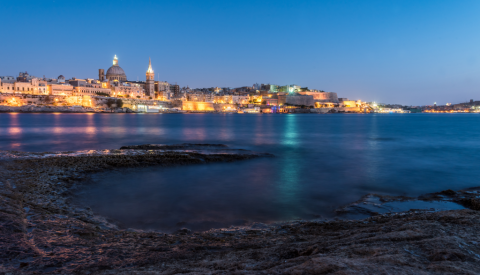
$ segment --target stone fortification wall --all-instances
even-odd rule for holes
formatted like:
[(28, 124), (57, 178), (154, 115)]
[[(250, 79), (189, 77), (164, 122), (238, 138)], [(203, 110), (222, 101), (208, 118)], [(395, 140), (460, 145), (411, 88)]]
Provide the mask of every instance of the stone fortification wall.
[[(33, 105), (65, 105), (67, 106), (78, 105), (82, 106), (108, 108), (107, 103), (108, 99), (112, 99), (117, 100), (117, 98), (86, 96), (43, 95), (17, 94), (16, 95), (10, 94), (0, 93), (0, 105), (20, 106)], [(153, 100), (132, 99), (126, 98), (121, 98), (124, 107), (132, 109), (136, 109), (137, 105), (157, 106), (165, 108), (170, 108), (172, 103), (163, 101)]]
[[(135, 110), (137, 105), (156, 106), (162, 107), (165, 108), (171, 108), (171, 104), (172, 103), (163, 101), (155, 100), (140, 99), (126, 98), (120, 98), (123, 103), (123, 107), (128, 108)], [(106, 106), (108, 99), (115, 99), (115, 100), (119, 99), (119, 98), (101, 97), (92, 97), (95, 103), (94, 106), (101, 107), (106, 107)]]
[[(219, 103), (204, 102), (194, 101), (183, 101), (182, 100), (181, 105), (182, 110), (187, 111), (209, 112), (221, 112), (236, 111), (237, 109), (236, 105), (235, 104)], [(179, 102), (175, 102), (176, 107), (180, 107)]]
[(60, 102), (60, 103), (65, 101), (65, 96), (59, 96), (49, 95), (51, 96), (43, 95), (20, 94), (15, 94), (0, 93), (0, 105), (42, 105), (51, 104), (54, 102)]
[(0, 94), (0, 105), (83, 105), (94, 106), (95, 104), (90, 104), (91, 96), (76, 96), (54, 95), (42, 95), (20, 94), (13, 95), (11, 94)]
[(313, 96), (309, 95), (278, 95), (278, 104), (281, 105), (288, 105), (303, 106), (301, 105), (308, 106), (314, 106), (314, 101)]
[(183, 101), (181, 100), (172, 100), (171, 103), (172, 107), (175, 107), (182, 108), (183, 104)]
[(215, 111), (214, 104), (214, 103), (207, 102), (189, 101), (182, 101), (182, 110), (187, 111)]
[(304, 95), (309, 95), (313, 96), (314, 101), (327, 102), (332, 102), (337, 103), (339, 102), (338, 98), (337, 93), (331, 92), (299, 92), (299, 94)]
[(362, 111), (360, 107), (337, 107), (333, 109), (337, 110), (335, 111), (344, 112), (360, 112)]

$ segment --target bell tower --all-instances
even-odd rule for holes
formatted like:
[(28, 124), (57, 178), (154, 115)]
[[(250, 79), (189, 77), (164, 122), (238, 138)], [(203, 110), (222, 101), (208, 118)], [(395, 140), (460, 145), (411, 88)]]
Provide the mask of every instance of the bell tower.
[(99, 69), (99, 81), (104, 81), (105, 77), (104, 69)]
[(146, 79), (145, 92), (146, 96), (148, 96), (153, 97), (155, 93), (154, 92), (155, 83), (154, 82), (154, 72), (151, 65), (151, 60), (149, 57), (149, 66), (146, 73)]

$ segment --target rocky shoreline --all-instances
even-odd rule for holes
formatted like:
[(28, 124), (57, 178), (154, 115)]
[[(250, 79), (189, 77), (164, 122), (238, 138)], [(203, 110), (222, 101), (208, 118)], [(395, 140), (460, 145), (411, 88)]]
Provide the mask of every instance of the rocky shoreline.
[[(478, 193), (474, 191), (444, 191), (419, 198), (425, 201), (446, 201), (460, 203), (469, 209), (442, 211), (411, 210), (397, 213), (372, 211), (369, 218), (360, 220), (298, 221), (268, 225), (257, 223), (247, 227), (235, 227), (198, 232), (183, 229), (171, 234), (153, 231), (122, 229), (93, 213), (91, 209), (79, 207), (70, 202), (69, 197), (88, 175), (93, 172), (130, 167), (186, 165), (247, 160), (272, 155), (243, 151), (225, 151), (224, 145), (190, 144), (174, 145), (144, 145), (124, 147), (120, 150), (98, 150), (94, 151), (29, 153), (0, 151), (0, 272), (15, 274), (68, 273), (93, 274), (347, 274), (475, 274), (480, 273), (480, 221)], [(371, 200), (373, 196), (338, 210), (347, 212)], [(378, 197), (381, 203), (400, 202), (402, 198)]]

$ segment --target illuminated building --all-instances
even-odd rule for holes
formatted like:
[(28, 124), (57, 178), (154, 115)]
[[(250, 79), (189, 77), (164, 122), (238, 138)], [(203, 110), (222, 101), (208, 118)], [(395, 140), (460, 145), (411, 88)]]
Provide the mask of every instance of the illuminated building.
[(309, 95), (313, 96), (314, 101), (319, 102), (329, 102), (338, 103), (339, 101), (337, 94), (338, 93), (330, 92), (310, 91), (299, 91), (298, 94), (305, 95)]
[(269, 93), (277, 93), (279, 90), (277, 85), (267, 84), (261, 84), (260, 87), (261, 88), (256, 90), (267, 91)]
[(278, 88), (279, 92), (289, 93), (293, 93), (299, 91), (301, 87), (297, 85), (285, 85), (287, 86), (282, 86)]
[(28, 82), (37, 77), (30, 75), (26, 72), (20, 72), (18, 78), (17, 76), (16, 82)]
[(12, 76), (0, 76), (0, 81), (3, 83), (13, 83), (15, 82), (15, 78)]
[(151, 65), (151, 60), (149, 57), (149, 66), (146, 73), (146, 74), (145, 95), (149, 97), (153, 97), (155, 93), (155, 89), (154, 72)]
[[(106, 75), (106, 79), (110, 81), (118, 81), (120, 82), (127, 81), (127, 79), (126, 75), (124, 71), (118, 64), (118, 59), (115, 54), (115, 56), (113, 60), (113, 64), (107, 71)], [(100, 79), (100, 81), (103, 81), (103, 76), (99, 75)], [(103, 69), (100, 69), (98, 74), (103, 73)]]
[(170, 90), (170, 84), (168, 82), (164, 81), (156, 81), (155, 84), (155, 91), (160, 92), (169, 92)]
[[(145, 82), (128, 82), (127, 77), (123, 69), (119, 65), (117, 56), (115, 55), (113, 60), (113, 64), (107, 71), (105, 76), (103, 69), (99, 69), (99, 81), (94, 83), (91, 81), (85, 85), (74, 85), (81, 87), (75, 89), (75, 94), (80, 95), (88, 95), (92, 96), (102, 94), (108, 94), (113, 97), (140, 98), (145, 98)], [(151, 71), (153, 75), (153, 70), (151, 70)], [(150, 64), (149, 71), (151, 68)]]
[(101, 83), (96, 80), (90, 79), (85, 80), (83, 79), (73, 79), (68, 82), (74, 87), (73, 91), (73, 95), (82, 96), (107, 96), (111, 94), (111, 89), (106, 87), (108, 86), (103, 84), (105, 84), (106, 83)]
[(141, 86), (142, 85), (131, 83), (123, 83), (115, 81), (110, 83), (111, 92), (111, 96), (118, 97), (123, 97), (140, 98), (144, 98), (145, 95), (144, 90)]
[(34, 78), (26, 82), (3, 82), (3, 77), (0, 81), (0, 92), (5, 93), (26, 94), (39, 95), (43, 95), (48, 93), (46, 85), (46, 82), (38, 79)]
[(47, 85), (48, 89), (48, 94), (51, 95), (62, 95), (69, 96), (73, 95), (73, 86), (68, 84), (49, 84)]
[(278, 98), (265, 98), (264, 100), (266, 105), (273, 106), (278, 106)]
[(165, 100), (169, 100), (171, 99), (170, 84), (166, 81), (157, 81), (156, 80), (155, 85), (156, 98), (158, 98), (165, 101)]
[(81, 95), (88, 96), (109, 96), (111, 93), (111, 89), (100, 88), (86, 87), (74, 87), (73, 91), (73, 95), (83, 96)]
[(110, 96), (112, 90), (108, 88), (91, 87), (79, 86), (73, 88), (73, 95), (84, 96)]
[(347, 98), (343, 98), (339, 99), (340, 103), (339, 102), (339, 107), (359, 107), (361, 103), (361, 101), (348, 100)]
[(257, 104), (261, 104), (263, 100), (263, 96), (262, 95), (258, 95), (254, 94), (249, 96), (249, 103)]
[(197, 93), (190, 93), (186, 94), (186, 101), (190, 101), (205, 102), (214, 102), (214, 97), (211, 96), (211, 94)]
[[(235, 95), (222, 95), (218, 96), (214, 96), (214, 98), (213, 102), (218, 103), (237, 104), (248, 104), (250, 99), (249, 96)], [(260, 99), (261, 101), (261, 97), (260, 95)]]
[(174, 93), (175, 96), (179, 94), (180, 90), (180, 89), (179, 85), (175, 84), (170, 84), (170, 90), (173, 94)]
[(189, 111), (214, 111), (215, 109), (213, 103), (202, 102), (184, 101), (182, 103), (182, 110)]
[(14, 84), (12, 83), (3, 82), (4, 77), (0, 77), (0, 93), (12, 93), (13, 91)]

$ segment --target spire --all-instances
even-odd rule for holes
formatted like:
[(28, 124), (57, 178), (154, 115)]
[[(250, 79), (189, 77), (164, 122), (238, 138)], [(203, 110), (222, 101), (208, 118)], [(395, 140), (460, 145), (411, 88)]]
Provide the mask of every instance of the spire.
[(113, 65), (118, 65), (118, 59), (116, 55), (114, 56)]
[(151, 65), (151, 59), (149, 56), (149, 66), (147, 72), (148, 73), (153, 73), (154, 72)]

